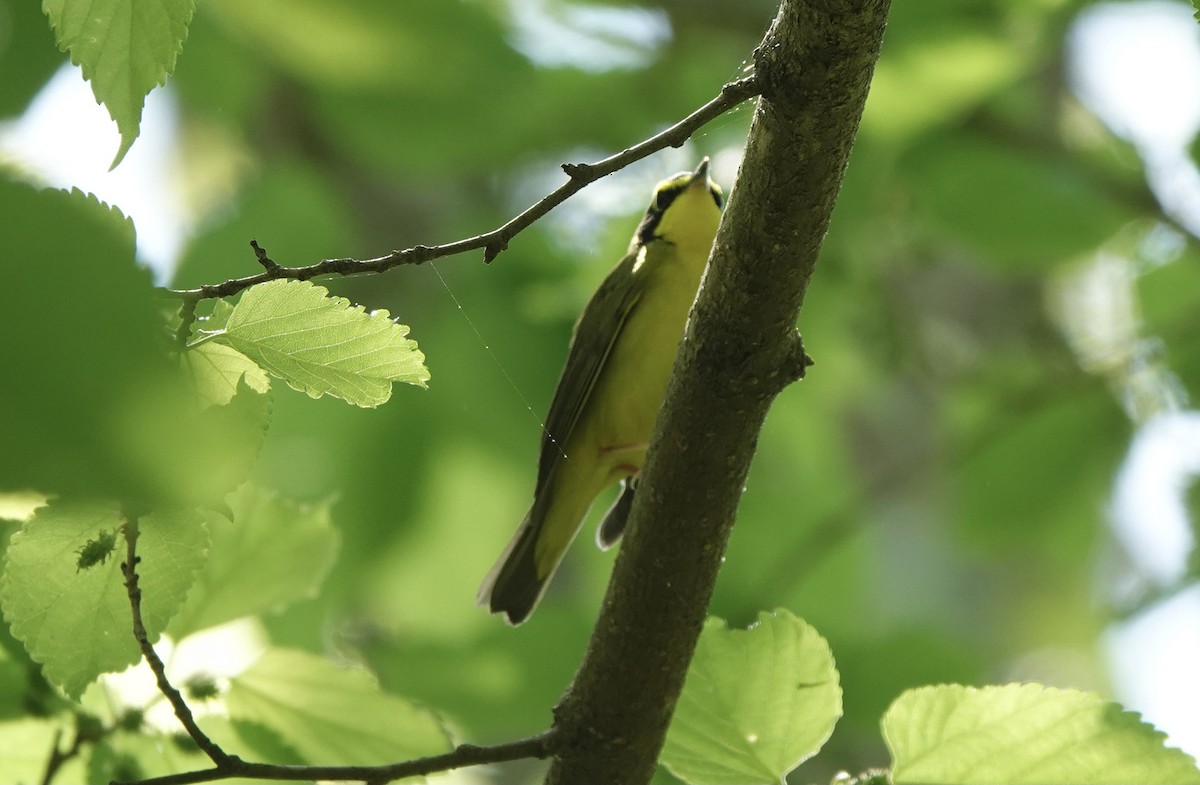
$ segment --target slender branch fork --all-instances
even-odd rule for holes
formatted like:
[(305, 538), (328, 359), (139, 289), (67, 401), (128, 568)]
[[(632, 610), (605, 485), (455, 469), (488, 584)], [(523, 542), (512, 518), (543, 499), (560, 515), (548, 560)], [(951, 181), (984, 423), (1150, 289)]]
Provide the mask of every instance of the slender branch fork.
[(442, 245), (432, 246), (418, 245), (377, 258), (361, 260), (349, 258), (328, 259), (303, 267), (283, 267), (272, 260), (254, 243), (255, 253), (265, 270), (257, 274), (191, 289), (167, 289), (167, 293), (183, 300), (185, 310), (200, 300), (230, 296), (254, 285), (279, 278), (305, 280), (328, 274), (352, 275), (362, 273), (379, 273), (401, 265), (416, 264), (483, 248), (485, 262), (490, 262), (506, 249), (509, 241), (567, 199), (588, 185), (668, 146), (679, 147), (698, 129), (743, 101), (760, 93), (758, 83), (753, 75), (725, 84), (717, 96), (682, 120), (661, 132), (625, 150), (594, 163), (562, 164), (568, 181), (503, 225), (489, 232)]
[(141, 611), (141, 591), (139, 586), (137, 545), (139, 530), (137, 517), (127, 516), (123, 531), (126, 544), (126, 558), (121, 567), (131, 610), (133, 631), (141, 651), (156, 680), (159, 691), (168, 699), (178, 720), (189, 736), (214, 764), (209, 768), (134, 781), (139, 785), (183, 785), (237, 777), (271, 780), (324, 780), (357, 781), (374, 784), (451, 770), (467, 766), (510, 761), (529, 758), (543, 759), (553, 754), (556, 735), (553, 729), (529, 738), (492, 746), (460, 745), (447, 753), (377, 766), (325, 766), (279, 765), (245, 761), (224, 751), (201, 730), (182, 695), (168, 680), (164, 664), (150, 642)]
[(55, 733), (51, 747), (51, 752), (41, 781), (42, 785), (49, 785), (61, 766), (80, 753), (85, 743), (96, 741), (104, 735), (104, 731), (100, 731), (94, 734), (86, 734), (80, 726), (81, 722), (77, 714), (75, 734), (70, 746), (64, 751), (60, 746), (63, 736), (61, 729)]

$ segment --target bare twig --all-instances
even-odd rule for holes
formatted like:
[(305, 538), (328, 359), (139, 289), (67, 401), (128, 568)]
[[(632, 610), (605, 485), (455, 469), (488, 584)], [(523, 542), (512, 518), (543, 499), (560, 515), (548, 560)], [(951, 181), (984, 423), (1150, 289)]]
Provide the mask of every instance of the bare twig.
[(591, 183), (668, 146), (678, 147), (703, 125), (759, 92), (758, 82), (753, 75), (726, 84), (716, 97), (673, 126), (621, 152), (591, 164), (564, 164), (562, 168), (569, 178), (567, 182), (497, 229), (469, 238), (437, 246), (418, 245), (377, 258), (362, 260), (348, 258), (328, 259), (303, 267), (283, 267), (270, 260), (255, 246), (259, 260), (267, 269), (257, 274), (191, 289), (165, 290), (168, 294), (182, 299), (185, 303), (214, 298), (228, 297), (254, 285), (279, 278), (305, 280), (324, 275), (347, 275), (382, 272), (405, 264), (416, 264), (483, 248), (485, 262), (489, 262), (505, 250), (511, 239), (570, 197)]
[(270, 258), (266, 251), (258, 244), (256, 239), (251, 239), (250, 244), (255, 253), (256, 257), (259, 262), (268, 273), (278, 274), (280, 267), (274, 260)]
[(268, 780), (319, 780), (356, 781), (373, 784), (457, 769), (466, 766), (505, 762), (528, 758), (543, 759), (554, 753), (555, 736), (552, 730), (542, 734), (521, 740), (490, 746), (460, 745), (448, 753), (379, 766), (312, 766), (280, 765), (246, 762), (232, 756), (212, 768), (140, 780), (123, 785), (185, 785), (235, 777)]
[(196, 307), (199, 300), (184, 300), (180, 306), (180, 323), (176, 331), (175, 339), (180, 349), (185, 348), (190, 335), (191, 327), (196, 318)]
[(61, 748), (63, 733), (62, 729), (57, 730), (54, 736), (46, 767), (41, 780), (42, 785), (49, 785), (64, 764), (79, 755), (85, 744), (93, 744), (102, 740), (111, 734), (119, 727), (120, 723), (104, 725), (96, 718), (80, 711), (75, 711), (73, 715), (74, 729), (74, 737), (69, 747), (65, 750)]
[(77, 711), (72, 715), (75, 727), (73, 740), (66, 750), (60, 749), (63, 733), (61, 729), (56, 732), (52, 743), (51, 752), (41, 781), (43, 785), (49, 785), (62, 766), (71, 759), (79, 755), (85, 744), (95, 743), (105, 738), (116, 729), (116, 725), (103, 726), (95, 717)]
[[(41, 781), (43, 785), (49, 785), (62, 765), (79, 754), (83, 744), (88, 738), (77, 725), (74, 739), (70, 747), (64, 751), (59, 747), (63, 736), (61, 728), (56, 732), (52, 743), (51, 752)], [(78, 716), (76, 720), (78, 724)]]
[(134, 636), (142, 653), (153, 673), (159, 690), (169, 701), (177, 718), (188, 734), (201, 750), (220, 768), (241, 761), (235, 756), (231, 756), (214, 743), (197, 725), (191, 711), (180, 692), (170, 683), (166, 675), (164, 663), (154, 650), (145, 627), (141, 611), (141, 595), (136, 568), (139, 561), (136, 551), (139, 530), (137, 516), (129, 515), (122, 530), (127, 544), (127, 557), (121, 565), (131, 609)]
[(43, 785), (49, 785), (58, 769), (67, 760), (77, 754), (79, 747), (78, 734), (70, 750), (63, 752), (60, 748), (62, 730), (60, 729), (55, 732), (52, 742), (50, 755), (41, 781)]
[[(158, 688), (171, 704), (178, 720), (192, 739), (215, 765), (211, 768), (139, 780), (137, 785), (183, 785), (235, 777), (268, 780), (326, 780), (359, 781), (372, 784), (456, 769), (461, 767), (531, 758), (544, 759), (553, 753), (555, 736), (552, 730), (533, 737), (488, 747), (464, 744), (447, 753), (379, 766), (295, 766), (248, 762), (225, 752), (200, 729), (180, 692), (169, 683), (163, 663), (150, 643), (141, 612), (141, 595), (136, 568), (139, 561), (136, 550), (139, 531), (137, 517), (129, 515), (123, 529), (127, 553), (122, 569), (132, 614), (133, 631), (143, 655), (155, 676)], [(63, 760), (76, 753), (81, 739), (77, 736), (75, 746), (66, 753), (60, 753), (56, 739), (46, 777), (46, 782)]]

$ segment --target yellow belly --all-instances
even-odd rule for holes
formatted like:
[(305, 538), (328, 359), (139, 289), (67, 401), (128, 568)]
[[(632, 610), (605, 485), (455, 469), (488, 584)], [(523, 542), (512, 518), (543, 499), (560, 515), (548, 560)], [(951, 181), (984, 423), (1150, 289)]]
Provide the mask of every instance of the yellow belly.
[(648, 274), (645, 291), (615, 345), (567, 449), (567, 455), (577, 457), (573, 462), (588, 465), (598, 485), (596, 493), (608, 485), (641, 469), (655, 421), (662, 402), (705, 260), (682, 258), (676, 255), (669, 259), (650, 259), (644, 272)]
[(557, 467), (543, 529), (536, 548), (539, 575), (552, 570), (577, 533), (596, 496), (611, 484), (642, 470), (648, 445), (710, 247), (701, 243), (684, 247), (657, 243), (636, 274), (645, 275), (644, 290), (618, 337), (574, 430), (564, 447), (566, 458)]

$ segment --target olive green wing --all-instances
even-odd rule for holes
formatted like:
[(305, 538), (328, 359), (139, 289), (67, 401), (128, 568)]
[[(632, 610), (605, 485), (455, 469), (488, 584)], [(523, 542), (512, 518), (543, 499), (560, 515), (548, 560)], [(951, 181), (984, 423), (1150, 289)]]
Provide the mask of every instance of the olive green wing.
[(601, 375), (615, 345), (644, 291), (643, 278), (635, 272), (637, 252), (630, 252), (610, 273), (589, 301), (576, 323), (567, 358), (558, 382), (545, 424), (540, 453), (535, 498), (539, 496), (557, 466), (565, 458), (563, 453)]

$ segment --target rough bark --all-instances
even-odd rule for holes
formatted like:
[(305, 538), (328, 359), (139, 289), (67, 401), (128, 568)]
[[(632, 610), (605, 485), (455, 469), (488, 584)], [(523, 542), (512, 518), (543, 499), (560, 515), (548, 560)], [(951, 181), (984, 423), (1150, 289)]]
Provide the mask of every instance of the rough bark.
[(843, 176), (882, 39), (890, 0), (785, 0), (754, 59), (761, 90), (742, 166), (718, 233), (713, 255), (681, 348), (601, 614), (581, 667), (556, 709), (556, 753), (546, 781), (553, 784), (642, 783), (650, 779), (704, 619), (762, 423), (776, 394), (802, 375), (806, 360), (795, 326)]

